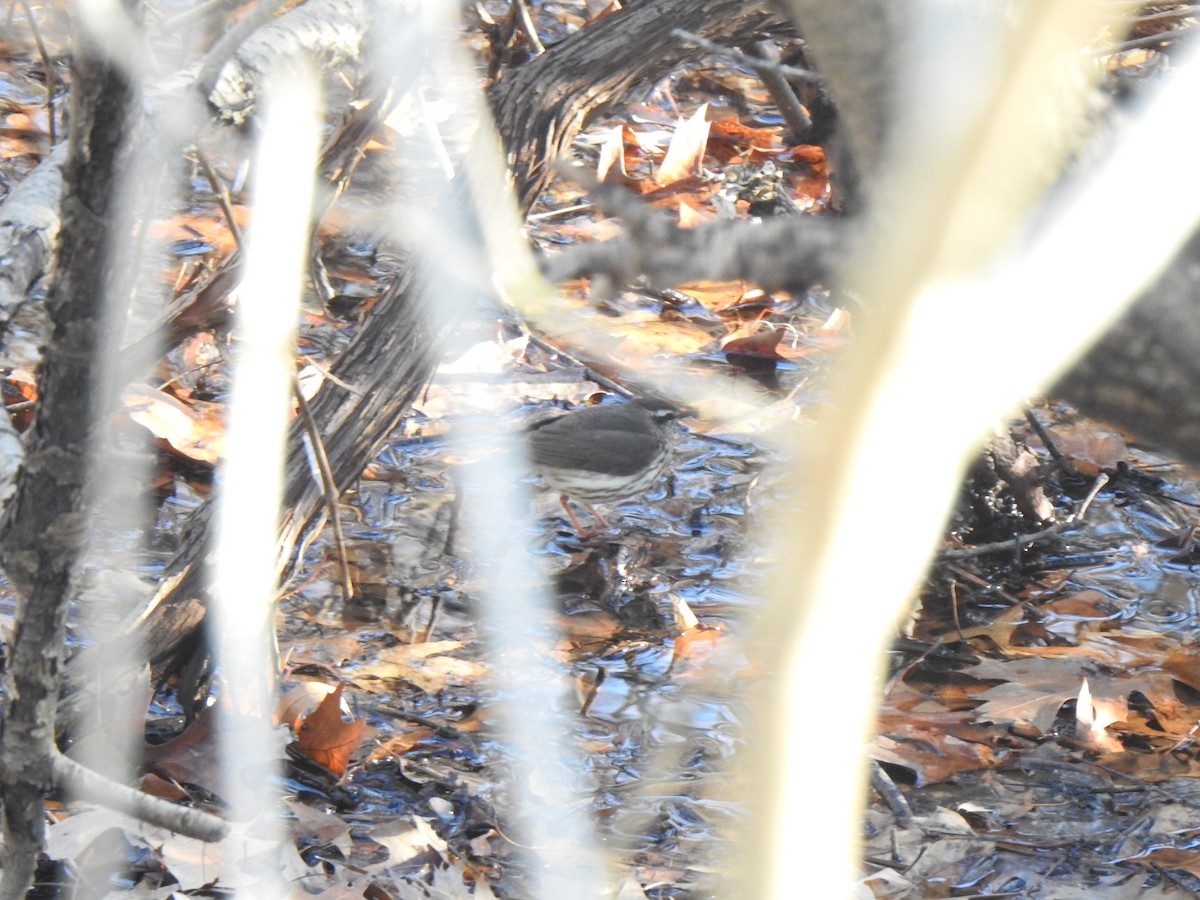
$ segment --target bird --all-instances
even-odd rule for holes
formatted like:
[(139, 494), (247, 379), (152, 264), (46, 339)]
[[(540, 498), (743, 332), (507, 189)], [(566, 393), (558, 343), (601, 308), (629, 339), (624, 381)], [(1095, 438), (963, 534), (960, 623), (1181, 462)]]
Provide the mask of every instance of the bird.
[(566, 501), (569, 496), (583, 503), (606, 530), (610, 525), (591, 504), (625, 500), (644, 493), (659, 479), (669, 459), (672, 442), (670, 423), (688, 413), (660, 401), (646, 399), (618, 404), (607, 404), (584, 407), (535, 423), (528, 431), (530, 455), (535, 468), (550, 487), (560, 491), (560, 502), (581, 538), (593, 536), (599, 532), (585, 530)]

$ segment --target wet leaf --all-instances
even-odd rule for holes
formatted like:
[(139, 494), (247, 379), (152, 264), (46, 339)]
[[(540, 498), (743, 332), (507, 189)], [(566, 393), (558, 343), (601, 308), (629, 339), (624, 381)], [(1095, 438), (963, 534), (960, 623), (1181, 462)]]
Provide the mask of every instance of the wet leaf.
[[(1056, 425), (1049, 430), (1050, 437), (1058, 451), (1064, 456), (1084, 475), (1093, 476), (1104, 470), (1110, 471), (1129, 457), (1129, 449), (1122, 435), (1089, 420), (1071, 425)], [(1029, 435), (1028, 442), (1033, 446), (1041, 443), (1035, 435)]]
[(1125, 747), (1115, 736), (1107, 731), (1107, 726), (1120, 722), (1124, 722), (1128, 715), (1128, 703), (1123, 699), (1113, 699), (1099, 700), (1092, 697), (1088, 681), (1085, 677), (1076, 702), (1076, 720), (1081, 728), (1080, 737), (1095, 750), (1107, 753), (1121, 752)]
[(1121, 862), (1139, 862), (1150, 863), (1161, 869), (1177, 869), (1186, 871), (1200, 878), (1200, 847), (1156, 847), (1135, 856), (1122, 858)]
[(13, 427), (22, 434), (32, 422), (34, 407), (37, 397), (36, 381), (32, 373), (24, 369), (12, 369), (3, 378), (3, 396)]
[(944, 711), (936, 714), (919, 712), (905, 713), (885, 712), (880, 721), (880, 732), (871, 744), (869, 752), (873, 759), (906, 768), (913, 773), (917, 785), (935, 784), (946, 781), (961, 773), (994, 767), (1006, 758), (1006, 754), (993, 748), (994, 736), (990, 730), (973, 722), (970, 711), (950, 712)]
[(435, 692), (453, 685), (458, 686), (477, 683), (487, 670), (479, 661), (451, 654), (464, 648), (464, 642), (448, 640), (398, 646), (382, 650), (378, 653), (375, 662), (356, 667), (352, 674), (355, 685), (364, 690), (375, 692), (391, 690), (386, 681), (400, 679), (427, 692)]
[(707, 281), (686, 283), (679, 286), (679, 291), (694, 298), (707, 309), (719, 312), (742, 303), (748, 295), (759, 296), (747, 282), (739, 280), (730, 281)]
[(783, 335), (783, 330), (762, 330), (755, 334), (729, 341), (723, 347), (726, 358), (731, 365), (751, 373), (761, 373), (773, 371), (781, 357), (777, 350)]
[(1007, 722), (1031, 725), (1043, 734), (1049, 732), (1063, 703), (1076, 697), (1083, 672), (1081, 660), (1028, 658), (1012, 660), (985, 660), (966, 671), (973, 677), (985, 680), (1001, 679), (1004, 683), (988, 689), (978, 696), (985, 701), (976, 711), (976, 719), (999, 723)]
[(295, 747), (307, 757), (339, 777), (345, 773), (352, 753), (359, 747), (366, 732), (367, 724), (365, 719), (360, 718), (347, 721), (342, 718), (341, 702), (345, 684), (339, 684), (335, 690), (323, 699), (315, 711), (307, 717), (300, 727)]
[(367, 760), (374, 760), (403, 755), (424, 740), (437, 734), (437, 730), (431, 727), (415, 726), (410, 730), (387, 739), (374, 748)]
[(224, 456), (225, 431), (220, 409), (212, 404), (187, 404), (163, 391), (136, 384), (127, 389), (122, 398), (130, 419), (150, 431), (160, 446), (172, 453), (190, 461), (214, 465)]
[(215, 707), (206, 707), (185, 729), (180, 735), (161, 744), (146, 746), (143, 755), (152, 774), (158, 774), (169, 782), (195, 785), (210, 791), (215, 791), (219, 783), (216, 765), (214, 722), (216, 715)]

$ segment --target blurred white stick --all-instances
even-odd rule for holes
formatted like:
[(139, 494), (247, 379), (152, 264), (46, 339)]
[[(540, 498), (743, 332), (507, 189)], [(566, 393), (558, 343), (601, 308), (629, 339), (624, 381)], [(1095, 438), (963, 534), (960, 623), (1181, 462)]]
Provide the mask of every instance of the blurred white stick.
[[(517, 435), (497, 428), (497, 417), (508, 411), (501, 392), (474, 398), (490, 416), (456, 424), (455, 437), (468, 445), (490, 444), (494, 451), (483, 464), (461, 466), (465, 542), (478, 585), (474, 600), (482, 634), (488, 646), (495, 700), (488, 705), (489, 725), (508, 750), (511, 778), (505, 786), (502, 827), (515, 840), (527, 896), (545, 899), (606, 897), (607, 859), (588, 814), (596, 786), (589, 776), (569, 706), (574, 697), (564, 670), (555, 657), (556, 634), (553, 603), (527, 537), (522, 532), (531, 504), (521, 476), (529, 470)], [(477, 314), (474, 293), (490, 288), (492, 274), (523, 264), (525, 280), (517, 289), (536, 294), (546, 289), (523, 242), (512, 258), (493, 253), (496, 235), (520, 239), (520, 224), (500, 161), (504, 158), (481, 93), (461, 90), (445, 99), (460, 104), (460, 115), (480, 125), (465, 160), (460, 157), (448, 192), (455, 200), (432, 207), (415, 203), (397, 204), (398, 231), (416, 242), (425, 259), (429, 282), (445, 315), (464, 318)], [(461, 49), (443, 37), (453, 30), (453, 8), (436, 2), (423, 4), (420, 33), (414, 24), (405, 37), (442, 50), (424, 55), (430, 68), (423, 82), (426, 101), (436, 101), (436, 93), (474, 84), (475, 76)], [(446, 171), (447, 153), (437, 135), (418, 129), (404, 160), (423, 160), (428, 169)]]
[[(1075, 191), (1065, 194), (1020, 254), (967, 280), (947, 284), (944, 269), (928, 271), (906, 316), (894, 324), (886, 348), (837, 424), (827, 429), (818, 489), (804, 514), (809, 526), (788, 538), (773, 583), (780, 585), (776, 602), (805, 617), (803, 633), (778, 666), (788, 694), (773, 715), (785, 720), (786, 740), (779, 766), (781, 799), (764, 835), (771, 844), (770, 896), (794, 896), (798, 877), (808, 897), (847, 897), (857, 849), (864, 797), (862, 742), (872, 729), (883, 654), (897, 612), (922, 575), (971, 452), (985, 428), (1067, 367), (1155, 275), (1195, 227), (1200, 213), (1200, 183), (1161, 163), (1165, 147), (1177, 161), (1198, 157), (1200, 143), (1192, 112), (1200, 89), (1200, 66), (1191, 60), (1175, 74), (1144, 114), (1128, 126), (1116, 151)], [(1138, 227), (1113, 226), (1114, 195), (1131, 183), (1138, 185)], [(792, 867), (797, 850), (806, 856), (802, 873)], [(847, 744), (830, 752), (834, 735)]]
[[(244, 280), (239, 291), (238, 328), (239, 343), (229, 415), (227, 461), (221, 466), (217, 518), (217, 557), (213, 614), (214, 651), (222, 679), (219, 699), (222, 772), (221, 795), (228, 802), (232, 836), (224, 842), (220, 872), (244, 897), (281, 897), (285, 885), (270, 856), (285, 840), (267, 783), (282, 756), (281, 735), (271, 725), (277, 672), (274, 637), (275, 559), (282, 487), (283, 455), (294, 369), (295, 326), (309, 239), (309, 223), (316, 166), (318, 89), (310, 72), (293, 72), (272, 78), (266, 100), (262, 139), (256, 152), (252, 215)], [(257, 871), (246, 871), (246, 863), (265, 849), (269, 861)]]

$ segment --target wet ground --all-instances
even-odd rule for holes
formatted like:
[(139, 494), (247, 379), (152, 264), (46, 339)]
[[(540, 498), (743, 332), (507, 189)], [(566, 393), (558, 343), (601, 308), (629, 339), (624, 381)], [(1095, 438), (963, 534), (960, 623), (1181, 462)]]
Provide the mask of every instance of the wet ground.
[[(579, 800), (596, 821), (600, 835), (653, 897), (702, 896), (715, 855), (739, 815), (721, 773), (743, 735), (743, 694), (753, 679), (701, 694), (693, 688), (753, 600), (753, 545), (746, 543), (765, 458), (751, 438), (696, 430), (712, 426), (686, 419), (679, 429), (668, 474), (641, 499), (604, 508), (612, 528), (581, 541), (552, 493), (528, 473), (529, 517), (497, 525), (533, 547), (554, 601), (553, 626), (561, 633), (555, 655), (575, 693), (562, 699), (592, 792)], [(360, 589), (352, 608), (342, 606), (320, 543), (312, 551), (317, 575), (282, 605), (281, 644), (292, 668), (332, 671), (355, 687), (355, 709), (378, 730), (373, 741), (385, 748), (414, 730), (421, 733), (404, 753), (386, 754), (352, 771), (346, 785), (361, 796), (351, 816), (365, 824), (400, 816), (432, 818), (453, 854), (481, 873), (501, 896), (522, 896), (520, 869), (493, 802), (511, 786), (507, 747), (491, 734), (490, 704), (504, 687), (489, 677), (489, 654), (505, 648), (485, 647), (475, 615), (483, 587), (457, 540), (470, 495), (463, 495), (456, 474), (460, 449), (446, 434), (457, 417), (470, 415), (481, 381), (514, 397), (510, 415), (497, 424), (517, 429), (549, 407), (578, 402), (598, 389), (535, 349), (492, 372), (470, 375), (457, 362), (421, 402), (432, 415), (417, 414), (403, 424), (344, 507), (343, 522)], [(697, 616), (698, 628), (679, 617)]]
[[(1043, 407), (1035, 415), (1068, 450), (1081, 456), (1080, 472), (1064, 474), (1022, 421), (1014, 427), (1035, 446), (1045, 467), (1041, 479), (1061, 521), (1080, 505), (1097, 482), (1096, 456), (1111, 478), (1080, 520), (1022, 549), (941, 556), (931, 573), (920, 609), (896, 647), (873, 754), (900, 785), (914, 819), (877, 796), (867, 815), (868, 863), (883, 870), (872, 884), (876, 896), (1077, 898), (1194, 896), (1200, 889), (1195, 846), (1200, 820), (1196, 736), (1200, 713), (1195, 645), (1200, 577), (1192, 535), (1200, 493), (1194, 474), (1143, 451), (1128, 449), (1109, 428), (1074, 417), (1068, 408)], [(1033, 532), (1003, 489), (987, 494), (987, 479), (976, 478), (953, 526), (950, 542), (972, 544), (1004, 539), (998, 532)]]
[[(1200, 719), (1200, 669), (1193, 660), (1200, 586), (1192, 530), (1200, 493), (1195, 477), (1054, 406), (1035, 411), (1078, 472), (1057, 469), (1045, 444), (1017, 421), (1019, 436), (1035, 448), (1037, 476), (1059, 520), (1081, 505), (1102, 470), (1111, 477), (1080, 521), (1025, 547), (972, 554), (970, 548), (1039, 530), (1004, 483), (978, 476), (950, 528), (946, 545), (912, 620), (900, 626), (872, 754), (896, 790), (889, 803), (877, 793), (865, 815), (864, 897), (1186, 897), (1200, 892), (1199, 759), (1193, 736)], [(574, 534), (556, 499), (528, 472), (528, 512), (490, 525), (533, 549), (554, 603), (547, 622), (560, 636), (552, 658), (571, 689), (560, 698), (588, 789), (576, 798), (626, 877), (624, 897), (706, 897), (744, 811), (724, 772), (735, 750), (755, 738), (744, 705), (768, 670), (761, 661), (737, 660), (733, 642), (755, 609), (755, 586), (766, 570), (758, 528), (775, 501), (776, 454), (761, 442), (775, 421), (817, 414), (844, 331), (830, 324), (846, 297), (759, 295), (748, 285), (686, 285), (665, 294), (631, 290), (596, 298), (578, 284), (565, 286), (561, 302), (590, 308), (620, 344), (626, 374), (652, 366), (668, 379), (681, 367), (711, 383), (710, 412), (681, 425), (669, 474), (642, 499), (609, 509), (613, 529), (587, 541)], [(496, 425), (516, 432), (545, 410), (576, 405), (601, 390), (583, 367), (530, 336), (505, 313), (492, 312), (461, 332), (434, 384), (380, 452), (340, 510), (357, 591), (351, 603), (340, 598), (328, 533), (310, 547), (303, 571), (281, 603), (278, 622), (289, 696), (309, 685), (346, 684), (347, 715), (367, 723), (340, 780), (298, 758), (282, 783), (305, 889), (363, 896), (527, 896), (525, 856), (506, 828), (503, 796), (514, 788), (509, 744), (496, 733), (493, 709), (508, 687), (494, 678), (495, 652), (477, 626), (485, 586), (460, 537), (473, 500), (458, 474), (485, 451), (453, 443), (449, 431), (471, 414), (500, 407)], [(819, 210), (828, 195), (818, 152), (805, 157), (779, 144), (778, 119), (755, 77), (711, 60), (631, 99), (621, 116), (599, 121), (578, 142), (577, 155), (592, 164), (618, 123), (637, 129), (617, 143), (631, 178), (650, 184), (679, 117), (707, 102), (717, 138), (702, 175), (663, 203), (684, 199), (707, 212), (727, 166), (779, 163), (771, 184), (804, 210)], [(602, 238), (616, 230), (570, 185), (558, 185), (533, 212), (527, 231), (542, 247)], [(376, 291), (372, 225), (320, 237), (339, 298), (351, 307)], [(187, 261), (226, 253), (230, 244), (206, 181), (198, 176), (172, 231), (181, 280)], [(208, 486), (176, 457), (160, 504), (151, 562), (129, 574), (150, 581)], [(187, 342), (167, 364), (181, 395), (222, 397), (221, 365), (208, 366), (197, 384), (196, 354), (220, 353), (212, 335)], [(133, 877), (168, 872), (194, 888), (212, 877), (164, 842), (125, 847)], [(314, 358), (345, 343), (344, 327), (310, 301), (303, 350)], [(786, 334), (781, 350), (749, 367), (724, 341), (766, 331)], [(151, 736), (157, 741), (181, 724), (167, 697), (152, 706)], [(39, 337), (34, 327), (7, 346), (11, 365), (32, 365)], [(91, 846), (52, 828), (56, 858), (72, 860)], [(367, 159), (357, 185), (370, 198), (390, 196)], [(99, 542), (128, 550), (141, 536), (113, 531)], [(726, 393), (731, 382), (752, 389), (759, 411)], [(855, 618), (849, 610), (841, 640), (854, 641)], [(217, 159), (218, 168), (233, 174), (239, 162)], [(837, 685), (829, 685), (829, 709), (837, 712)]]

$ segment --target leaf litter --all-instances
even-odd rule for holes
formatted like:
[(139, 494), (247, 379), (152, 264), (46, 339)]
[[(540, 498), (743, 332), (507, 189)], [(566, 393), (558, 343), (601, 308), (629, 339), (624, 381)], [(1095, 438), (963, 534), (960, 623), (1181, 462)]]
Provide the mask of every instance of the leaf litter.
[[(1174, 896), (1200, 887), (1195, 850), (1200, 672), (1191, 652), (1197, 589), (1188, 561), (1188, 518), (1166, 495), (1195, 499), (1200, 491), (1188, 473), (1167, 470), (1163, 484), (1135, 479), (1109, 489), (1087, 522), (1012, 562), (982, 558), (933, 572), (920, 611), (899, 646), (871, 752), (906, 788), (917, 816), (904, 827), (877, 800), (866, 813), (868, 890), (879, 898), (999, 894), (1054, 897)], [(287, 847), (288, 871), (319, 895), (399, 896), (418, 876), (424, 896), (491, 896), (512, 856), (491, 800), (504, 785), (505, 749), (487, 732), (486, 707), (493, 695), (471, 618), (472, 573), (446, 538), (454, 515), (453, 464), (443, 440), (446, 420), (471, 409), (469, 378), (511, 395), (514, 409), (579, 401), (593, 390), (572, 362), (507, 322), (502, 336), (480, 334), (458, 371), (449, 366), (382, 452), (342, 513), (361, 574), (375, 587), (353, 611), (338, 611), (321, 541), (310, 550), (313, 572), (281, 605), (280, 626), (293, 686), (307, 678), (324, 712), (294, 711), (283, 717), (310, 738), (300, 752), (320, 769), (294, 776), (301, 787), (286, 801), (293, 842)], [(686, 891), (702, 883), (713, 833), (737, 820), (707, 800), (721, 794), (720, 765), (747, 735), (738, 697), (762, 672), (748, 660), (724, 695), (703, 696), (684, 708), (672, 692), (699, 673), (753, 603), (753, 550), (741, 544), (763, 459), (751, 444), (695, 429), (680, 441), (673, 480), (645, 505), (623, 506), (622, 520), (643, 546), (634, 554), (616, 542), (581, 547), (564, 532), (551, 497), (534, 498), (534, 524), (518, 524), (545, 553), (562, 608), (558, 658), (578, 686), (579, 738), (590, 751), (598, 790), (591, 803), (603, 823), (631, 811), (650, 824), (626, 842), (629, 871), (620, 896), (641, 897), (654, 882)], [(796, 208), (820, 209), (829, 195), (823, 150), (785, 145), (779, 130), (730, 113), (721, 92), (757, 109), (768, 105), (755, 79), (719, 64), (671, 80), (668, 103), (629, 104), (623, 115), (600, 120), (575, 148), (606, 178), (627, 183), (689, 224), (730, 212), (748, 216), (752, 202), (739, 195), (722, 209), (714, 173), (722, 167), (774, 160)], [(695, 373), (733, 375), (730, 356), (756, 356), (783, 373), (782, 391), (764, 385), (763, 404), (746, 426), (723, 429), (730, 438), (763, 430), (820, 398), (811, 360), (837, 348), (850, 328), (849, 313), (820, 291), (804, 297), (766, 295), (740, 284), (681, 286), (671, 297), (635, 289), (601, 301), (579, 283), (561, 297), (585, 310), (601, 302), (622, 336), (620, 362), (642, 367), (671, 356)], [(144, 388), (129, 396), (129, 418), (153, 433), (171, 455), (205, 467), (220, 455), (219, 376), (223, 361), (211, 332), (165, 363), (172, 391)], [(75, 859), (113, 827), (158, 863), (166, 891), (199, 889), (217, 879), (204, 847), (101, 810), (83, 810), (48, 827), (54, 858)], [(148, 752), (161, 792), (204, 801), (213, 784), (209, 723), (202, 717)], [(233, 244), (212, 201), (181, 212), (168, 234), (188, 244), (170, 278), (184, 290), (214, 274)], [(1146, 467), (1147, 458), (1098, 425), (1046, 408), (1057, 443), (1079, 473)], [(620, 225), (593, 214), (553, 215), (581, 204), (578, 191), (559, 183), (546, 192), (547, 218), (532, 217), (529, 233), (544, 246), (613, 236)], [(13, 113), (4, 157), (36, 155), (44, 123)], [(369, 271), (348, 264), (331, 268), (349, 308), (371, 303)], [(343, 323), (315, 312), (305, 322), (304, 339), (312, 347), (337, 347)], [(188, 510), (195, 471), (175, 468), (172, 479), (180, 512)], [(1049, 488), (1062, 510), (1080, 491), (1062, 479)], [(969, 547), (980, 522), (954, 524), (954, 544)], [(586, 20), (564, 9), (551, 30), (565, 34)], [(690, 752), (672, 765), (654, 751), (682, 743)], [(1048, 467), (1047, 452), (1037, 435), (1023, 436)], [(323, 227), (319, 238), (329, 246), (343, 238)]]
[[(1163, 538), (1184, 529), (1200, 494), (1196, 477), (1135, 449), (1101, 425), (1075, 416), (1063, 406), (1044, 406), (1035, 411), (1059, 460), (1025, 422), (1011, 426), (1018, 440), (1038, 449), (1040, 482), (1061, 519), (1099, 471), (1113, 477), (1083, 521), (1045, 541), (1005, 555), (946, 558), (929, 576), (918, 612), (896, 654), (871, 753), (905, 789), (918, 820), (901, 826), (877, 797), (868, 815), (867, 858), (896, 875), (869, 885), (875, 896), (910, 897), (1009, 894), (1036, 897), (1123, 897), (1184, 896), (1200, 890), (1190, 846), (1199, 799), (1200, 755), (1195, 741), (1200, 725), (1200, 694), (1195, 687), (1195, 605), (1200, 583), (1191, 566), (1176, 562), (1177, 545)], [(964, 495), (951, 529), (956, 545), (995, 540), (987, 530), (1003, 517), (1011, 529), (1013, 514), (1001, 495), (992, 495), (991, 524), (977, 497)], [(940, 809), (962, 811), (970, 830), (952, 837), (936, 833), (926, 818)], [(1036, 531), (1034, 520), (1010, 531)]]

